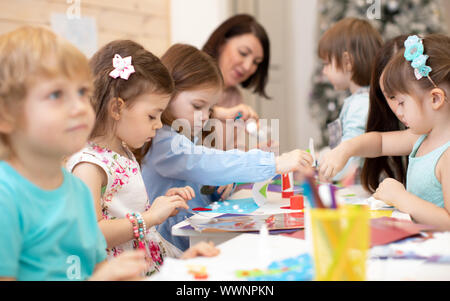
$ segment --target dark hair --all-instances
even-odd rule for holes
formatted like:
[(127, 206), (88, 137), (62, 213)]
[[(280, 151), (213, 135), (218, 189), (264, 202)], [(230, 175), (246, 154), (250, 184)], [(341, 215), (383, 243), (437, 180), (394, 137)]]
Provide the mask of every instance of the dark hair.
[(335, 60), (338, 69), (343, 69), (342, 57), (345, 51), (349, 54), (351, 61), (353, 74), (351, 80), (360, 86), (365, 86), (369, 85), (372, 66), (373, 61), (377, 52), (381, 47), (383, 42), (380, 34), (368, 21), (355, 18), (344, 18), (335, 24), (323, 34), (319, 42), (318, 53), (320, 58), (328, 62)]
[[(370, 87), (370, 103), (366, 128), (366, 132), (377, 131), (383, 132), (401, 130), (403, 126), (389, 106), (380, 88), (380, 78), (383, 71), (391, 58), (398, 52), (403, 52), (404, 47), (403, 43), (407, 39), (407, 35), (401, 35), (386, 42), (384, 46), (379, 50), (375, 58), (372, 73)], [(361, 181), (364, 188), (372, 192), (374, 192), (380, 183), (380, 176), (384, 173), (389, 177), (394, 178), (405, 184), (406, 179), (407, 157), (397, 156), (385, 156), (374, 158), (366, 158), (361, 172)]]
[[(157, 57), (145, 49), (139, 44), (130, 40), (117, 40), (109, 43), (96, 52), (89, 62), (94, 76), (94, 93), (91, 100), (96, 114), (96, 119), (94, 128), (91, 134), (91, 138), (101, 135), (107, 130), (108, 110), (108, 102), (113, 99), (120, 98), (128, 105), (132, 105), (133, 100), (141, 94), (147, 92), (165, 94), (172, 94), (174, 86), (171, 76), (166, 68)], [(112, 61), (115, 54), (119, 54), (123, 58), (131, 56), (135, 72), (126, 80), (119, 77), (115, 79), (108, 75), (114, 69)]]
[(427, 77), (417, 80), (414, 74), (414, 70), (411, 66), (411, 62), (406, 60), (403, 53), (397, 53), (384, 69), (382, 77), (385, 93), (390, 94), (398, 93), (411, 95), (433, 89), (435, 84), (442, 89), (450, 89), (450, 37), (442, 34), (431, 34), (423, 38), (424, 54), (429, 57), (426, 63), (432, 70), (429, 75), (434, 84)]
[(267, 34), (262, 25), (258, 23), (254, 17), (247, 14), (238, 14), (224, 21), (211, 35), (203, 47), (202, 51), (204, 51), (216, 60), (218, 60), (220, 55), (219, 51), (221, 48), (230, 38), (244, 34), (251, 33), (255, 35), (261, 44), (264, 54), (263, 61), (258, 66), (257, 70), (245, 81), (240, 84), (244, 88), (254, 88), (253, 92), (268, 99), (271, 98), (266, 94), (265, 89), (268, 79), (268, 73), (270, 58), (270, 42)]

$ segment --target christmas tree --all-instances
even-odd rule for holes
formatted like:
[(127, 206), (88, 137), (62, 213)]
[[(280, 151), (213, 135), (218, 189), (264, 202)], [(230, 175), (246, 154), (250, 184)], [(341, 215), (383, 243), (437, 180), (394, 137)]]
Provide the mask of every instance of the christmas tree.
[[(379, 30), (385, 41), (402, 34), (415, 34), (446, 33), (446, 26), (441, 13), (441, 0), (327, 0), (319, 0), (319, 37), (336, 22), (346, 17), (354, 17), (366, 19), (376, 28)], [(328, 135), (327, 124), (337, 119), (344, 99), (349, 96), (347, 92), (338, 92), (334, 90), (332, 85), (322, 75), (322, 63), (318, 63), (313, 79), (313, 88), (310, 101), (310, 112), (320, 125), (322, 136), (322, 146), (328, 145)]]

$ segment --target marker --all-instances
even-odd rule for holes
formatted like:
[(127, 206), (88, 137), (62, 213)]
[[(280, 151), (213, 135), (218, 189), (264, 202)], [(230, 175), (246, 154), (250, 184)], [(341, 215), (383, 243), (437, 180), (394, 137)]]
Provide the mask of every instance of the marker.
[(316, 208), (314, 198), (312, 191), (312, 189), (309, 183), (308, 182), (304, 182), (302, 183), (303, 193), (305, 197), (306, 195), (306, 198), (310, 206), (310, 208)]
[(329, 184), (331, 197), (332, 202), (331, 207), (333, 209), (337, 209), (336, 193), (337, 187), (332, 184)]
[(311, 188), (314, 199), (315, 205), (316, 205), (315, 207), (321, 208), (325, 208), (325, 207), (322, 201), (319, 196), (317, 188), (314, 182), (316, 180), (312, 177), (307, 177), (306, 179), (308, 182)]
[(314, 145), (314, 143), (313, 138), (310, 138), (309, 141), (309, 150), (313, 158), (313, 163), (312, 165), (313, 167), (317, 167), (317, 162), (315, 154)]

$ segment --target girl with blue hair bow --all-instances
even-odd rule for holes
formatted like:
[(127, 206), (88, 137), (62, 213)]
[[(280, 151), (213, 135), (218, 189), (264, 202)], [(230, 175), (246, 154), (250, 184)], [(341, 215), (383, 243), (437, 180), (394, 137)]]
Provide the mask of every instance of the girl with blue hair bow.
[(401, 211), (409, 214), (417, 222), (434, 226), (438, 229), (450, 230), (450, 171), (448, 167), (450, 163), (450, 105), (448, 99), (450, 91), (450, 37), (440, 34), (431, 34), (422, 39), (418, 35), (410, 36), (405, 42), (405, 51), (397, 53), (390, 61), (384, 70), (380, 79), (381, 90), (387, 99), (397, 102), (396, 115), (409, 128), (403, 131), (385, 132), (370, 132), (345, 142), (326, 155), (321, 165), (320, 174), (323, 178), (330, 178), (343, 168), (349, 157), (354, 156), (369, 157), (409, 155), (409, 161), (406, 180), (406, 187), (398, 181), (388, 177), (381, 183), (373, 196), (378, 199), (396, 207)]

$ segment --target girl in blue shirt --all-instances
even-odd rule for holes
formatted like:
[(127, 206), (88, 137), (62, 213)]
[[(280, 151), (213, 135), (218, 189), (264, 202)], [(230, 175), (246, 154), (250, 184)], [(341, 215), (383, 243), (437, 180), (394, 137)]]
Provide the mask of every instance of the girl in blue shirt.
[[(205, 53), (189, 45), (176, 44), (169, 49), (161, 59), (173, 77), (175, 85), (175, 91), (166, 110), (162, 114), (163, 127), (159, 129), (153, 141), (141, 150), (143, 155), (148, 150), (142, 161), (142, 171), (145, 185), (150, 199), (162, 194), (171, 187), (190, 186), (194, 189), (195, 197), (187, 202), (190, 208), (203, 207), (210, 204), (211, 199), (200, 192), (203, 185), (220, 186), (227, 185), (234, 182), (257, 182), (267, 180), (275, 175), (310, 167), (312, 163), (312, 158), (307, 152), (296, 150), (276, 157), (274, 153), (265, 152), (255, 149), (245, 152), (236, 150), (224, 151), (211, 147), (214, 139), (208, 136), (199, 144), (203, 127), (210, 117), (211, 109), (220, 97), (223, 84), (221, 73), (216, 63)], [(190, 214), (184, 211), (168, 219), (156, 228), (163, 237), (182, 250), (188, 249), (188, 239), (171, 235), (171, 227), (184, 219)]]
[[(319, 42), (318, 52), (319, 56), (324, 62), (323, 74), (333, 86), (336, 91), (350, 91), (351, 95), (345, 99), (338, 119), (328, 125), (330, 141), (330, 147), (334, 148), (342, 142), (358, 136), (364, 133), (369, 109), (369, 86), (372, 70), (373, 63), (376, 54), (382, 45), (382, 40), (381, 36), (373, 26), (365, 20), (353, 18), (345, 18), (334, 25), (324, 33)], [(355, 157), (351, 159), (344, 170), (335, 176), (334, 180), (338, 181), (350, 174), (354, 170), (353, 166), (358, 167), (362, 165), (360, 159)]]

